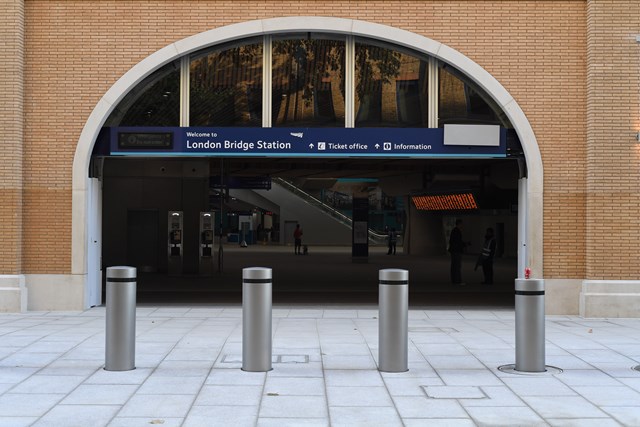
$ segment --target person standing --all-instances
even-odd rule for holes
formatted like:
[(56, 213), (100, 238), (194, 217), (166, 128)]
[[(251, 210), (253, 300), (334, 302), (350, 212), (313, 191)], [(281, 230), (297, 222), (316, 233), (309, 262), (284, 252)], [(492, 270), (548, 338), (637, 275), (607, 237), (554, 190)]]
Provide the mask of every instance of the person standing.
[(303, 232), (299, 224), (297, 224), (293, 234), (294, 238), (294, 253), (297, 254), (301, 254), (301, 240), (303, 233)]
[(396, 254), (397, 238), (396, 228), (392, 228), (390, 229), (389, 229), (387, 238), (388, 240), (388, 255), (392, 254), (394, 255)]
[(452, 284), (460, 285), (464, 285), (461, 276), (461, 264), (463, 251), (466, 245), (462, 237), (462, 220), (457, 218), (455, 225), (450, 234), (448, 252), (449, 250), (451, 258), (450, 275)]
[(491, 228), (486, 228), (485, 239), (482, 250), (481, 255), (481, 261), (483, 272), (484, 280), (481, 284), (489, 285), (493, 284), (493, 261), (495, 256), (496, 248), (496, 240), (494, 236), (494, 230)]

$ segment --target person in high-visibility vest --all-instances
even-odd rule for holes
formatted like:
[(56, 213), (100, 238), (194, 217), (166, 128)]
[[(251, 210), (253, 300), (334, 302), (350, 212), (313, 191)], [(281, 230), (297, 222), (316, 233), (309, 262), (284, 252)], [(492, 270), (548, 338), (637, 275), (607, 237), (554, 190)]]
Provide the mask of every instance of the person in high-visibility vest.
[(479, 262), (482, 266), (484, 278), (482, 284), (487, 285), (493, 284), (493, 280), (494, 276), (493, 271), (493, 261), (495, 256), (496, 248), (496, 240), (494, 236), (494, 230), (491, 228), (486, 228), (485, 239), (480, 257)]

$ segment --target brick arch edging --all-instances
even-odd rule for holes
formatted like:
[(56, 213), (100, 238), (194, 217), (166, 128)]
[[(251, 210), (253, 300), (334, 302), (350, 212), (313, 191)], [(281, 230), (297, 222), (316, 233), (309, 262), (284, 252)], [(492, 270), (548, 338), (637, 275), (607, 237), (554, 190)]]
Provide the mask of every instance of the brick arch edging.
[(178, 41), (167, 46), (144, 59), (129, 70), (107, 91), (97, 104), (87, 120), (79, 138), (74, 157), (72, 174), (72, 275), (87, 275), (87, 265), (89, 202), (89, 183), (88, 172), (91, 153), (98, 134), (108, 116), (129, 90), (156, 69), (172, 61), (199, 49), (229, 41), (255, 36), (284, 32), (306, 32), (310, 31), (329, 32), (373, 38), (399, 45), (433, 56), (456, 67), (483, 88), (506, 113), (518, 134), (524, 151), (528, 171), (526, 209), (527, 227), (526, 237), (527, 255), (526, 265), (532, 267), (533, 277), (542, 277), (543, 257), (543, 171), (541, 154), (532, 128), (524, 113), (515, 100), (501, 84), (479, 65), (458, 51), (443, 44), (423, 36), (393, 27), (359, 20), (328, 17), (284, 17), (250, 21), (226, 26), (197, 34)]

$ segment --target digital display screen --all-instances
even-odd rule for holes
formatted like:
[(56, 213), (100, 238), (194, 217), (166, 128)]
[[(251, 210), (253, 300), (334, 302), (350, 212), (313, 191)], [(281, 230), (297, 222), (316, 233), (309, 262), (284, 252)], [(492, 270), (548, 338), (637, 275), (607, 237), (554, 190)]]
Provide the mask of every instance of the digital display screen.
[(467, 193), (449, 194), (429, 195), (411, 196), (414, 204), (418, 210), (431, 211), (467, 210), (479, 209), (477, 203), (473, 194), (469, 192)]
[(146, 132), (142, 133), (124, 132), (118, 132), (118, 148), (123, 149), (173, 149), (173, 132)]

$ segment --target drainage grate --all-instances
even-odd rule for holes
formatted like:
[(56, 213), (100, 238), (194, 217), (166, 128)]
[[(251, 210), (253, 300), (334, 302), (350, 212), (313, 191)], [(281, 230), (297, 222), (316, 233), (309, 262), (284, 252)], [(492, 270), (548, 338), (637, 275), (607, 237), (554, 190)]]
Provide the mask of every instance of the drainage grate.
[(563, 373), (563, 369), (553, 366), (545, 365), (545, 372), (533, 372), (515, 371), (515, 364), (509, 364), (507, 365), (503, 365), (498, 367), (497, 369), (502, 372), (512, 374), (530, 376), (551, 376)]

